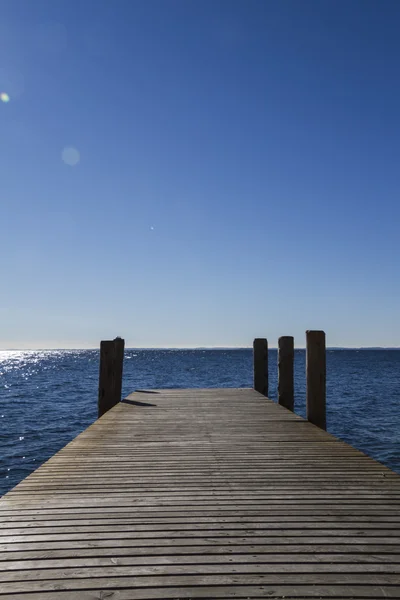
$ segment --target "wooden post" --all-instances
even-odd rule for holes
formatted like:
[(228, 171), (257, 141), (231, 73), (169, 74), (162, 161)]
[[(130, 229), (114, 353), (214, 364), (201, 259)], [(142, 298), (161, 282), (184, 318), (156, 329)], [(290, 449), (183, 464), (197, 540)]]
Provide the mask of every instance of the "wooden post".
[(254, 389), (265, 396), (268, 396), (268, 343), (266, 338), (256, 338), (253, 343), (254, 380)]
[(306, 331), (306, 384), (307, 388), (306, 392), (307, 418), (310, 422), (325, 430), (326, 430), (326, 350), (325, 333), (322, 331)]
[(278, 343), (278, 400), (279, 404), (292, 411), (294, 410), (294, 338), (291, 336), (284, 336), (279, 338)]
[(102, 341), (100, 347), (100, 363), (99, 384), (98, 407), (98, 417), (100, 417), (117, 404), (121, 399), (122, 379), (124, 348), (124, 340), (119, 337), (112, 341)]
[(115, 396), (115, 404), (121, 401), (122, 391), (123, 368), (124, 356), (124, 349), (125, 343), (124, 339), (118, 337), (114, 339), (115, 349), (115, 361), (114, 365), (115, 375), (115, 388), (114, 392)]

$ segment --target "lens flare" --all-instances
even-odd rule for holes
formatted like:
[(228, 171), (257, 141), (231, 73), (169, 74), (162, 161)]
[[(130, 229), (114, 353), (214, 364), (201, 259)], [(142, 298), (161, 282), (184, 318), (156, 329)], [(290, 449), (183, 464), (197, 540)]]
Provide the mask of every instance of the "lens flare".
[(80, 154), (78, 150), (76, 148), (72, 147), (65, 147), (62, 152), (62, 159), (64, 163), (70, 166), (74, 166), (78, 164), (80, 160)]
[(0, 95), (0, 98), (3, 103), (8, 103), (10, 100), (10, 98), (8, 94), (4, 92), (3, 91)]

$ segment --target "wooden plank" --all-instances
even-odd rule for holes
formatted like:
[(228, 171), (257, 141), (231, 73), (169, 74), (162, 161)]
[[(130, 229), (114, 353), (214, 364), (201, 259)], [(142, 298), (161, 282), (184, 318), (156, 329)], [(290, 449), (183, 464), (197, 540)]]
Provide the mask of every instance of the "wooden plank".
[(205, 545), (194, 544), (181, 546), (163, 545), (152, 547), (150, 553), (148, 547), (135, 544), (131, 546), (118, 546), (111, 549), (107, 546), (62, 548), (27, 550), (0, 551), (0, 570), (6, 570), (5, 566), (14, 561), (41, 560), (44, 569), (47, 559), (85, 558), (90, 557), (104, 557), (111, 561), (116, 557), (127, 556), (144, 556), (149, 564), (154, 556), (162, 556), (172, 561), (174, 557), (201, 555), (205, 562), (213, 560), (209, 557), (223, 555), (226, 560), (233, 560), (237, 554), (245, 553), (252, 556), (261, 553), (267, 555), (268, 559), (272, 556), (279, 556), (282, 562), (290, 560), (292, 556), (297, 554), (303, 556), (306, 562), (308, 557), (320, 554), (326, 555), (331, 554), (340, 557), (346, 562), (354, 555), (372, 558), (379, 555), (385, 556), (389, 562), (396, 562), (399, 555), (400, 546), (377, 544), (367, 541), (358, 545), (317, 543), (309, 544), (302, 543), (292, 544), (256, 544), (229, 544), (219, 543), (215, 540), (213, 544)]
[(2, 525), (1, 534), (6, 535), (6, 528), (12, 530), (21, 528), (31, 530), (35, 528), (48, 531), (50, 527), (60, 528), (65, 527), (71, 528), (76, 527), (102, 527), (113, 526), (113, 527), (135, 525), (180, 525), (208, 523), (243, 523), (250, 524), (261, 523), (270, 525), (274, 527), (278, 524), (282, 527), (303, 524), (304, 528), (312, 528), (327, 523), (334, 528), (340, 524), (344, 528), (357, 526), (363, 528), (390, 527), (400, 527), (400, 516), (386, 516), (376, 515), (373, 521), (368, 520), (368, 516), (328, 515), (321, 516), (297, 515), (274, 516), (267, 513), (265, 515), (257, 514), (229, 516), (217, 513), (213, 516), (205, 516), (201, 514), (176, 516), (157, 517), (129, 516), (122, 518), (113, 517), (109, 514), (101, 518), (74, 518), (67, 515), (60, 515), (60, 519), (54, 518), (50, 520), (41, 519), (22, 520), (11, 517), (6, 518), (1, 521)]
[[(286, 562), (269, 564), (265, 562), (258, 563), (252, 562), (244, 564), (238, 563), (222, 563), (212, 564), (201, 561), (187, 565), (169, 563), (165, 564), (125, 565), (121, 564), (101, 566), (82, 566), (51, 568), (42, 569), (44, 567), (28, 570), (13, 570), (2, 573), (2, 583), (35, 581), (58, 580), (63, 577), (77, 580), (90, 578), (90, 580), (117, 577), (125, 578), (130, 577), (138, 577), (142, 578), (162, 576), (180, 576), (185, 578), (195, 576), (225, 576), (242, 574), (246, 576), (265, 576), (266, 582), (268, 576), (274, 577), (283, 576), (294, 579), (294, 575), (297, 575), (299, 580), (309, 583), (316, 576), (315, 569), (315, 564)], [(375, 581), (380, 576), (382, 583), (390, 583), (400, 571), (400, 564), (390, 563), (391, 576), (387, 576), (388, 563), (363, 564), (357, 563), (339, 563), (329, 564), (323, 563), (318, 565), (318, 576), (325, 574), (336, 574), (339, 580), (347, 574), (352, 574), (357, 578), (359, 574), (365, 574), (367, 579), (362, 582), (367, 583), (368, 576), (375, 577)], [(398, 575), (396, 583), (400, 580)]]
[[(234, 598), (236, 600), (247, 600), (255, 598), (285, 598), (285, 600), (295, 600), (295, 598), (334, 598), (338, 600), (347, 600), (351, 598), (400, 598), (400, 586), (362, 585), (273, 585), (235, 585), (220, 586), (198, 585), (194, 586), (188, 585), (181, 586), (142, 588), (119, 588), (116, 593), (101, 587), (89, 590), (79, 590), (79, 600), (192, 600), (197, 597), (209, 600)], [(1, 596), (2, 600), (77, 600), (76, 592), (64, 591), (62, 587), (48, 592), (13, 594), (5, 594)]]
[(17, 534), (16, 529), (28, 529), (31, 533), (33, 528), (49, 531), (49, 528), (63, 528), (68, 527), (70, 531), (72, 527), (86, 528), (105, 528), (109, 526), (125, 528), (133, 525), (142, 527), (147, 526), (168, 526), (177, 525), (182, 526), (206, 524), (225, 524), (232, 523), (236, 525), (246, 524), (246, 526), (260, 524), (273, 528), (278, 527), (292, 527), (301, 524), (305, 528), (311, 528), (328, 525), (335, 528), (339, 526), (348, 528), (357, 527), (369, 528), (386, 527), (395, 528), (400, 526), (400, 517), (381, 516), (375, 518), (372, 523), (366, 516), (308, 516), (275, 516), (261, 512), (257, 514), (242, 514), (236, 513), (235, 515), (217, 514), (213, 516), (198, 514), (191, 516), (184, 514), (173, 517), (169, 516), (147, 517), (130, 515), (124, 518), (117, 518), (106, 515), (101, 518), (71, 518), (63, 516), (49, 520), (23, 520), (12, 518), (2, 519), (1, 535), (7, 535), (6, 528)]
[(253, 390), (169, 390), (135, 394), (113, 408), (77, 438), (0, 500), (0, 600), (59, 600), (86, 599), (136, 600), (191, 598), (226, 598), (245, 599), (269, 597), (302, 598), (361, 598), (400, 597), (400, 476)]
[(3, 581), (1, 590), (3, 594), (12, 593), (67, 591), (95, 590), (99, 588), (103, 590), (114, 590), (120, 588), (136, 589), (145, 588), (166, 588), (184, 586), (202, 587), (211, 586), (279, 586), (285, 580), (285, 585), (300, 588), (307, 586), (311, 587), (318, 586), (341, 586), (349, 588), (360, 586), (379, 586), (396, 587), (400, 593), (399, 577), (397, 573), (386, 574), (382, 573), (323, 573), (315, 572), (308, 574), (297, 573), (255, 574), (226, 574), (210, 575), (206, 574), (178, 575), (143, 576), (139, 577), (126, 576), (116, 577), (82, 578), (73, 576), (69, 578), (61, 572), (58, 579), (36, 580), (29, 580), (14, 582)]
[(332, 535), (346, 535), (351, 532), (359, 536), (359, 530), (364, 530), (363, 535), (383, 535), (400, 537), (400, 524), (378, 522), (378, 523), (365, 522), (357, 523), (352, 522), (326, 523), (313, 523), (301, 521), (297, 523), (268, 523), (261, 521), (232, 522), (224, 523), (216, 519), (211, 522), (201, 523), (148, 523), (140, 524), (127, 522), (120, 524), (111, 522), (107, 525), (75, 525), (67, 523), (63, 525), (40, 527), (25, 527), (1, 528), (1, 538), (8, 542), (7, 536), (14, 538), (18, 536), (26, 536), (43, 535), (47, 540), (49, 535), (57, 535), (58, 539), (62, 539), (63, 534), (88, 534), (97, 538), (97, 534), (147, 532), (171, 532), (172, 537), (177, 530), (194, 532), (202, 531), (207, 535), (211, 532), (231, 532), (245, 530), (247, 534), (252, 531), (270, 532), (271, 535), (299, 535), (300, 530), (302, 535), (308, 535), (313, 532), (320, 536), (324, 531)]
[[(190, 553), (175, 555), (155, 555), (151, 556), (138, 554), (131, 556), (126, 555), (109, 557), (89, 556), (69, 558), (43, 558), (35, 560), (18, 560), (0, 561), (0, 571), (12, 572), (17, 571), (19, 577), (24, 577), (24, 571), (37, 569), (38, 573), (38, 578), (42, 578), (40, 570), (56, 568), (60, 569), (90, 567), (131, 566), (186, 565), (229, 565), (233, 567), (238, 564), (246, 564), (253, 568), (253, 564), (260, 573), (265, 565), (271, 573), (287, 566), (287, 554), (278, 552), (272, 553), (260, 553), (258, 548), (256, 553), (250, 550), (246, 553), (240, 554), (223, 554), (211, 553), (207, 554)], [(386, 571), (389, 564), (394, 566), (393, 572), (397, 572), (400, 568), (400, 556), (393, 554), (377, 553), (373, 555), (353, 552), (354, 553), (291, 553), (289, 566), (291, 570), (302, 569), (305, 564), (308, 571), (312, 572), (313, 564), (327, 564), (333, 572), (335, 567), (349, 571), (354, 567), (356, 571), (361, 572), (366, 569), (373, 571), (377, 570)], [(8, 580), (2, 575), (4, 581)]]
[(89, 540), (107, 540), (112, 539), (117, 542), (127, 539), (146, 540), (163, 538), (167, 534), (169, 539), (191, 538), (226, 537), (232, 539), (243, 535), (263, 538), (264, 540), (278, 537), (283, 539), (309, 537), (317, 538), (321, 537), (328, 538), (348, 537), (352, 543), (356, 543), (355, 538), (361, 539), (366, 537), (385, 538), (388, 543), (400, 543), (400, 529), (389, 527), (367, 528), (360, 527), (342, 528), (317, 527), (313, 528), (298, 528), (266, 527), (263, 523), (251, 526), (236, 524), (235, 525), (219, 523), (213, 526), (198, 525), (162, 526), (138, 526), (110, 527), (100, 530), (86, 528), (82, 531), (77, 528), (67, 528), (63, 530), (40, 532), (30, 531), (25, 533), (6, 530), (0, 537), (0, 544), (21, 543), (31, 543), (52, 541)]

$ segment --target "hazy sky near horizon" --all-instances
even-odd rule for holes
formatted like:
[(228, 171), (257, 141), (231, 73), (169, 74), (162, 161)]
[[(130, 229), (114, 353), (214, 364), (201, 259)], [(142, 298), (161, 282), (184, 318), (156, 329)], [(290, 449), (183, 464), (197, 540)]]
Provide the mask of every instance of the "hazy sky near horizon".
[(114, 0), (0, 0), (0, 286), (0, 348), (97, 347), (99, 340), (121, 335), (133, 347), (249, 346), (254, 336), (267, 336), (274, 347), (279, 335), (294, 335), (298, 346), (304, 346), (305, 329), (325, 329), (329, 346), (400, 346), (400, 202), (400, 3), (396, 0)]

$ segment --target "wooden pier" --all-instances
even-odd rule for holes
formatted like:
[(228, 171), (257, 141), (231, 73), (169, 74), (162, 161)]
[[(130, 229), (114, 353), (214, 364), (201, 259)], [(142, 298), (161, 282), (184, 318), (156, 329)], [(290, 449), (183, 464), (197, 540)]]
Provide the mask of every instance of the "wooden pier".
[(174, 600), (234, 598), (240, 600), (259, 598), (400, 598), (400, 476), (253, 389), (192, 389), (188, 390), (151, 390), (136, 392), (106, 412), (96, 422), (0, 500), (0, 600)]

